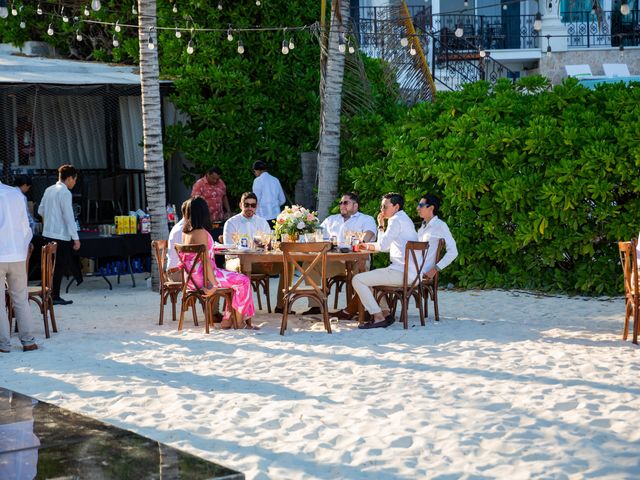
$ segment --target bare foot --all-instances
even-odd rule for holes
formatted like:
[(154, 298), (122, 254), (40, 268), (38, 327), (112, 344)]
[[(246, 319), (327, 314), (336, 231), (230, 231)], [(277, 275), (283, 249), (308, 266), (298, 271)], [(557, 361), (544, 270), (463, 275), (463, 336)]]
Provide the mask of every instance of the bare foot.
[(256, 326), (253, 326), (250, 320), (246, 320), (244, 329), (256, 330), (260, 330), (260, 327)]

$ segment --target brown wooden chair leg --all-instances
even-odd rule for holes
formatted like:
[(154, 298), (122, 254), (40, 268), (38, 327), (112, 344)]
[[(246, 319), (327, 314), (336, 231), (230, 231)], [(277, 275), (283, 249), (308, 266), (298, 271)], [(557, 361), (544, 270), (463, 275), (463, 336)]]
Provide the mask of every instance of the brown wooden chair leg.
[(50, 338), (50, 334), (48, 318), (48, 307), (47, 309), (46, 299), (43, 299), (43, 302), (41, 306), (41, 311), (44, 323), (45, 336), (46, 338)]
[(270, 281), (268, 275), (265, 279), (264, 286), (264, 292), (265, 294), (268, 313), (272, 313), (272, 311), (270, 299)]
[(55, 314), (54, 309), (53, 300), (50, 296), (47, 301), (49, 310), (49, 314), (51, 322), (52, 330), (54, 333), (58, 333), (57, 326), (55, 318)]
[(289, 300), (285, 297), (284, 301), (282, 317), (281, 322), (280, 335), (284, 335), (285, 332), (287, 327), (287, 323), (289, 312)]
[(638, 343), (638, 338), (640, 326), (640, 321), (639, 323), (640, 317), (640, 313), (638, 310), (638, 305), (636, 305), (633, 309), (634, 313), (633, 330), (633, 343), (637, 345)]
[(183, 327), (185, 313), (189, 306), (184, 304), (186, 303), (183, 298), (183, 300), (181, 303), (181, 308), (179, 321), (178, 326), (178, 331), (181, 331)]
[(198, 326), (197, 310), (196, 305), (196, 301), (195, 297), (192, 297), (190, 300), (192, 309), (193, 321), (195, 326)]
[(260, 281), (252, 281), (253, 286), (256, 293), (258, 305), (258, 309), (262, 311), (262, 305), (260, 291)]
[(330, 323), (328, 307), (328, 303), (326, 299), (323, 301), (321, 306), (322, 310), (324, 324), (327, 331), (327, 333), (331, 334), (332, 332)]
[(160, 297), (160, 308), (159, 321), (159, 325), (163, 325), (164, 311), (164, 307), (166, 304), (166, 299), (165, 292), (161, 292)]
[(625, 342), (626, 341), (628, 337), (629, 323), (630, 315), (630, 311), (632, 307), (631, 303), (626, 300), (624, 301), (626, 302), (625, 309), (625, 316), (623, 330), (623, 334), (622, 338)]
[(439, 321), (439, 317), (438, 296), (438, 290), (437, 286), (434, 286), (433, 293), (434, 312), (436, 321)]

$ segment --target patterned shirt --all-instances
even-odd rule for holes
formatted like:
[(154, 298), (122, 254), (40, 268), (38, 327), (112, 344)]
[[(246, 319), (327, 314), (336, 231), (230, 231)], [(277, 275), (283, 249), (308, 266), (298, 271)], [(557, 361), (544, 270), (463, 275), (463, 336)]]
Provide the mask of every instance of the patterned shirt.
[(222, 179), (220, 179), (214, 184), (210, 184), (207, 180), (205, 176), (196, 181), (193, 187), (191, 195), (192, 197), (199, 196), (204, 198), (208, 205), (211, 221), (220, 221), (224, 219), (223, 200), (226, 194), (226, 186)]

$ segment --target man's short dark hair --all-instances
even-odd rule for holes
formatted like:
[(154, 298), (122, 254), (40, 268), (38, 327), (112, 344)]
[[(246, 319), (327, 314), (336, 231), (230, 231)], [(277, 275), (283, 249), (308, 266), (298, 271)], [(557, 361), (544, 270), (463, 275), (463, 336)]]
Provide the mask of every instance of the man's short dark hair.
[(25, 175), (19, 175), (14, 178), (13, 186), (17, 187), (21, 187), (25, 185), (30, 187), (32, 186), (32, 182), (31, 178)]
[(201, 228), (208, 230), (210, 230), (211, 226), (209, 210), (207, 202), (201, 197), (197, 196), (188, 199), (183, 203), (182, 208), (184, 223), (183, 232), (188, 233)]
[(439, 197), (433, 194), (427, 193), (423, 195), (422, 194), (421, 199), (423, 199), (427, 202), (428, 206), (432, 206), (434, 207), (433, 212), (434, 215), (438, 215), (441, 201)]
[(347, 196), (352, 202), (360, 204), (359, 203), (359, 197), (356, 193), (352, 192), (347, 192), (342, 194), (342, 197)]
[(252, 168), (253, 170), (264, 171), (268, 170), (267, 164), (263, 161), (259, 160), (254, 162)]
[(402, 195), (394, 192), (390, 192), (382, 196), (384, 199), (388, 199), (392, 205), (398, 205), (400, 206), (400, 210), (403, 210), (404, 206), (404, 199)]
[(258, 201), (257, 196), (254, 192), (245, 192), (241, 195), (241, 199), (240, 201), (242, 204), (245, 200), (249, 199), (253, 199), (257, 201), (256, 202)]
[(77, 169), (71, 165), (70, 164), (61, 165), (58, 169), (59, 180), (64, 182), (67, 178), (72, 177), (77, 177), (78, 173)]
[(219, 175), (220, 177), (222, 174), (222, 170), (217, 166), (211, 166), (206, 172), (207, 175), (213, 174), (214, 173)]

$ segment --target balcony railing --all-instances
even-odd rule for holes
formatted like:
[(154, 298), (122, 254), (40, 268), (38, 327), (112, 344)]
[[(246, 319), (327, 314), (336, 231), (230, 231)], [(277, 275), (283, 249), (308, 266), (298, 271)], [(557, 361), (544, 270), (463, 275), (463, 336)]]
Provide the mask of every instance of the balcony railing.
[(588, 11), (574, 12), (563, 12), (562, 19), (567, 28), (568, 40), (568, 48), (636, 46), (640, 46), (640, 16), (638, 10), (634, 9), (629, 15), (623, 16), (619, 10), (603, 12), (600, 17)]

